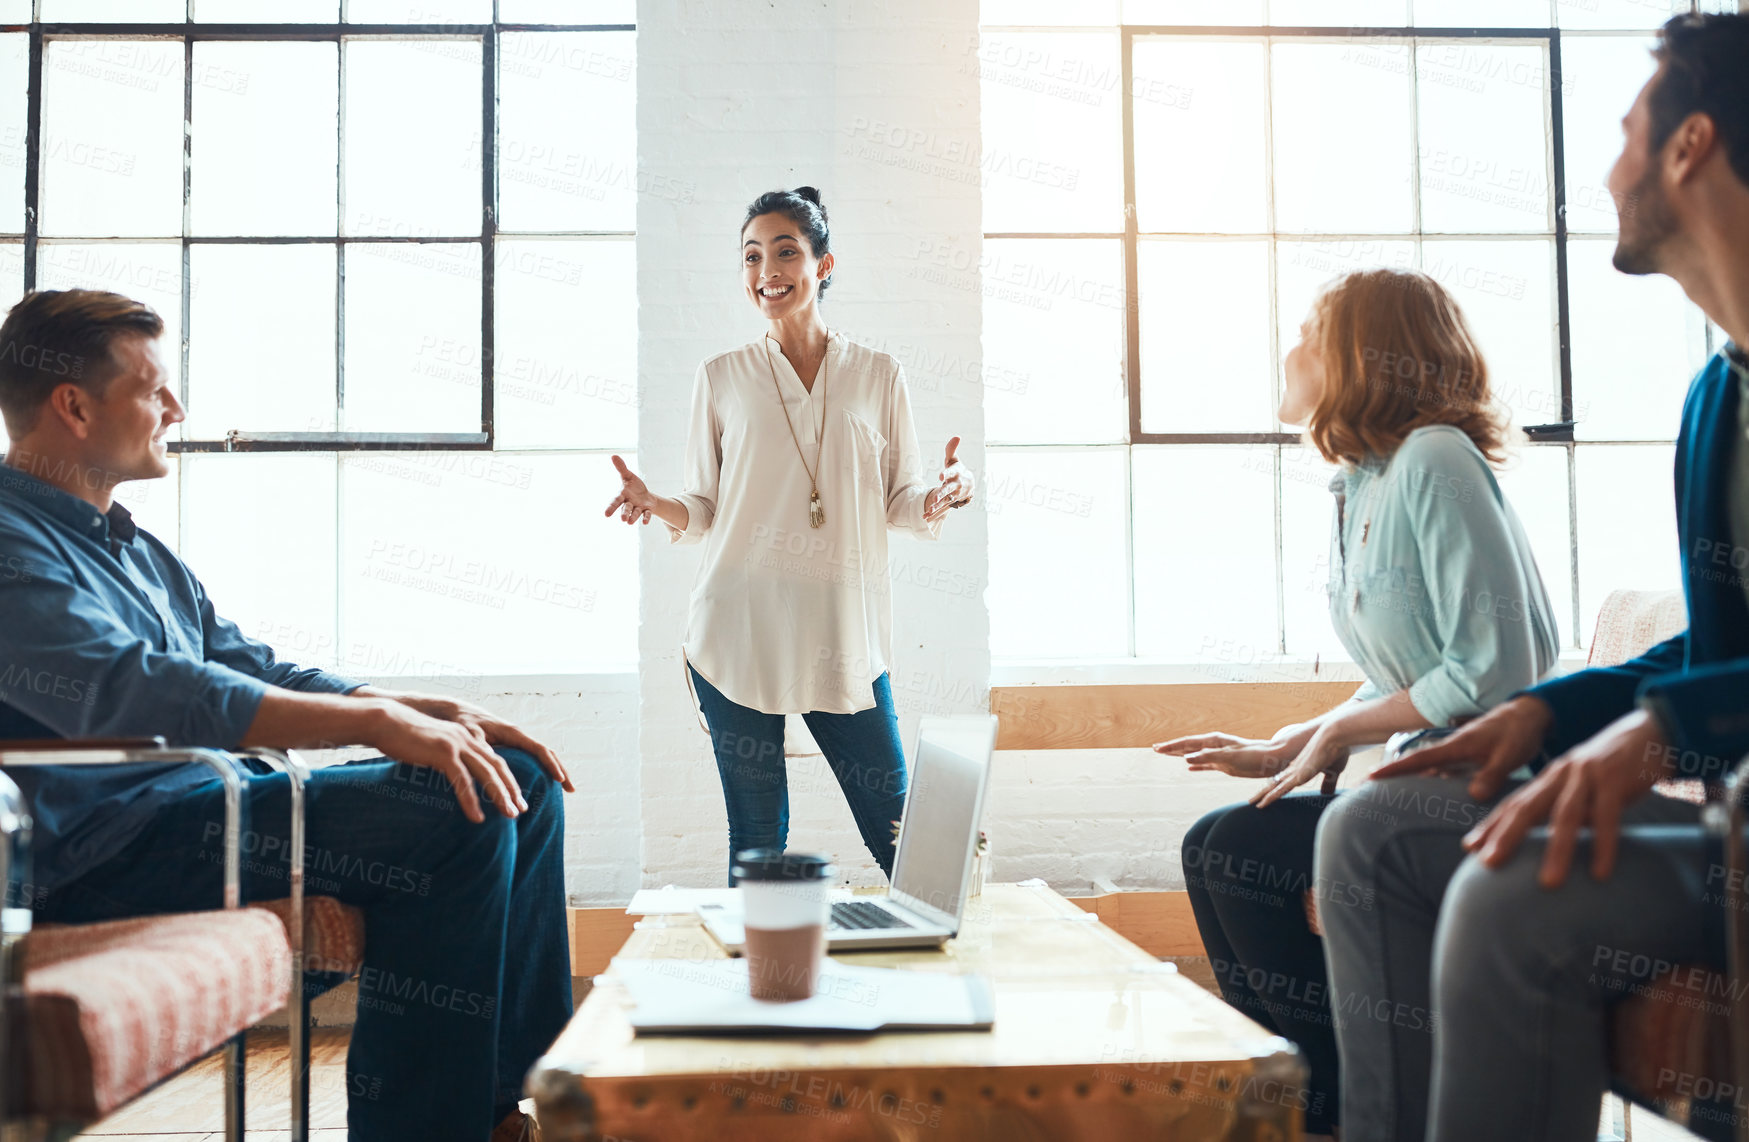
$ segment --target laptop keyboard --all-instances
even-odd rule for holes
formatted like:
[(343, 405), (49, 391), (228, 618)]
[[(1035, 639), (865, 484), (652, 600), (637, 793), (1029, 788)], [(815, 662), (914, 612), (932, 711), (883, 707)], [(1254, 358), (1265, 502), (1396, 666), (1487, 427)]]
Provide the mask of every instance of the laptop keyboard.
[(862, 901), (832, 903), (828, 928), (838, 930), (904, 929), (914, 927), (902, 918), (872, 902)]

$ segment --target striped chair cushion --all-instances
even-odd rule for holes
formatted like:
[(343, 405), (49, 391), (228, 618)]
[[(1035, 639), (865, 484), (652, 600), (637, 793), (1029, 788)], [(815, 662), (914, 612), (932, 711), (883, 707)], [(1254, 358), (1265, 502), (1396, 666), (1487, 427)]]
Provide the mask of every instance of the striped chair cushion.
[(283, 923), (262, 911), (244, 909), (151, 916), (96, 924), (39, 926), (24, 940), (24, 1006), (21, 1035), (24, 1064), (23, 1112), (81, 1124), (100, 1118), (282, 1006), (289, 995), (290, 959)]
[[(364, 922), (361, 910), (331, 897), (307, 896), (304, 902), (304, 970), (310, 972), (334, 972), (349, 977), (361, 969), (364, 946)], [(290, 932), (290, 899), (254, 903), (249, 906), (275, 914)]]
[(1614, 666), (1629, 660), (1684, 630), (1687, 622), (1684, 596), (1680, 590), (1652, 591), (1623, 589), (1610, 592), (1600, 609), (1588, 658), (1588, 666)]

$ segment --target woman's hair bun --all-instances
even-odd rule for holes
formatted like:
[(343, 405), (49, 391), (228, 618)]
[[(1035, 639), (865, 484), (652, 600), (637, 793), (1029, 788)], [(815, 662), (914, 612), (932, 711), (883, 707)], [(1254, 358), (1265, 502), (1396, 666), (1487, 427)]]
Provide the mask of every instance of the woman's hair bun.
[(812, 186), (803, 186), (795, 188), (794, 193), (798, 196), (818, 206), (822, 205), (821, 194), (819, 190)]

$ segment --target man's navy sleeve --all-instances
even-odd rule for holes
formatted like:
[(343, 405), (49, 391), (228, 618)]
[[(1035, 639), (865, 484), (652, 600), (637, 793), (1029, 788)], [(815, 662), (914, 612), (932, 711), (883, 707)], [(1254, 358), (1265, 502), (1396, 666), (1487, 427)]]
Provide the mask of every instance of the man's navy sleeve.
[(1589, 668), (1533, 687), (1523, 693), (1542, 700), (1554, 714), (1554, 725), (1545, 740), (1546, 759), (1553, 759), (1597, 733), (1619, 717), (1633, 712), (1641, 687), (1651, 678), (1682, 671), (1686, 658), (1687, 636), (1685, 632), (1655, 646), (1641, 656), (1615, 666)]

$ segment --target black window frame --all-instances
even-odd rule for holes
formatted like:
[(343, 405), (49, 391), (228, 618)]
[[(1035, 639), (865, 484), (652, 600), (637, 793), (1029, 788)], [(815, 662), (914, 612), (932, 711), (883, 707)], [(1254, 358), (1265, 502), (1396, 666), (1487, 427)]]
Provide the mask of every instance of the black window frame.
[[(0, 26), (0, 31), (28, 33), (25, 145), (25, 220), (22, 249), (25, 293), (36, 289), (41, 195), (43, 65), (46, 41), (54, 39), (182, 41), (184, 54), (183, 111), (184, 116), (181, 251), (181, 398), (188, 401), (191, 292), (190, 255), (195, 245), (333, 245), (336, 249), (336, 413), (345, 409), (345, 298), (346, 248), (354, 244), (479, 244), (481, 252), (481, 428), (476, 432), (229, 432), (224, 439), (171, 441), (171, 453), (261, 452), (494, 451), (495, 248), (500, 233), (498, 159), (499, 138), (498, 41), (503, 33), (636, 32), (636, 23), (563, 24), (501, 21), (499, 0), (493, 0), (490, 23), (346, 23), (346, 0), (340, 0), (338, 23), (202, 23), (195, 20), (196, 0), (185, 0), (184, 22), (42, 22), (42, 0), (32, 0), (32, 23)], [(193, 131), (194, 45), (201, 42), (342, 42), (353, 39), (479, 41), (482, 54), (481, 132), (481, 226), (479, 234), (443, 237), (340, 234), (308, 236), (193, 236), (189, 229)], [(507, 233), (508, 238), (636, 238), (635, 230), (543, 230)], [(335, 132), (342, 157), (345, 144), (344, 57), (337, 68), (341, 92)], [(128, 239), (57, 237), (48, 241), (124, 241)]]

